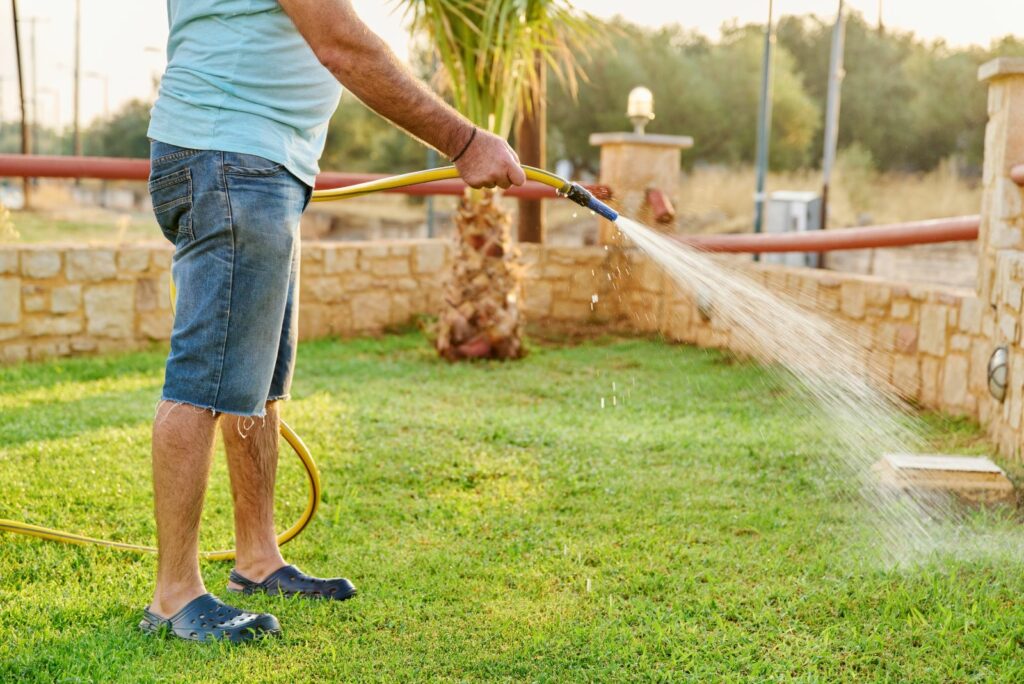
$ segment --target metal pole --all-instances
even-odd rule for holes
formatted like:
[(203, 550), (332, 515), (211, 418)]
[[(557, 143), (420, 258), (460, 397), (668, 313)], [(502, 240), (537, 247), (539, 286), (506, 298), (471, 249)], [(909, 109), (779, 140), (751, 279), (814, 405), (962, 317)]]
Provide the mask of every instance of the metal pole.
[(754, 233), (762, 233), (765, 196), (765, 186), (768, 161), (772, 111), (772, 65), (774, 37), (773, 26), (773, 0), (769, 0), (768, 21), (765, 32), (764, 54), (758, 120), (755, 204)]
[[(26, 106), (25, 89), (17, 4), (17, 0), (12, 0), (12, 9), (19, 92), (21, 115), (21, 155), (29, 155), (31, 151), (31, 144), (28, 126)], [(23, 181), (23, 204), (25, 209), (29, 208), (30, 190), (30, 179), (26, 177)]]
[[(435, 224), (436, 220), (434, 198), (431, 194), (426, 200), (427, 224), (427, 238), (434, 238), (436, 233)], [(427, 151), (427, 168), (434, 168), (437, 164), (438, 154), (433, 148), (428, 146)]]
[(844, 1), (839, 0), (838, 14), (833, 29), (827, 95), (827, 102), (822, 164), (823, 178), (821, 213), (821, 230), (827, 229), (829, 192), (831, 177), (836, 158), (841, 100), (841, 84), (843, 79), (845, 32)]
[(36, 27), (39, 20), (37, 16), (26, 20), (29, 25), (30, 55), (31, 61), (32, 95), (31, 99), (32, 103), (32, 119), (31, 119), (33, 142), (33, 147), (38, 150), (39, 146), (39, 124), (38, 101), (37, 59), (36, 42)]
[(81, 13), (80, 0), (75, 0), (75, 30), (73, 92), (73, 155), (82, 156), (82, 143), (80, 131), (80, 83), (81, 79), (80, 64), (81, 30)]

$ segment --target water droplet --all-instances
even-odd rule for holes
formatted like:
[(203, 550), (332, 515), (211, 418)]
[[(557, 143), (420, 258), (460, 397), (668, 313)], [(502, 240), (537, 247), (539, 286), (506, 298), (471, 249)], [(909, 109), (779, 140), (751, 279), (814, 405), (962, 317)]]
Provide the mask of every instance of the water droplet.
[(593, 294), (591, 298), (591, 302), (596, 304), (599, 300), (599, 295), (595, 293), (596, 294)]

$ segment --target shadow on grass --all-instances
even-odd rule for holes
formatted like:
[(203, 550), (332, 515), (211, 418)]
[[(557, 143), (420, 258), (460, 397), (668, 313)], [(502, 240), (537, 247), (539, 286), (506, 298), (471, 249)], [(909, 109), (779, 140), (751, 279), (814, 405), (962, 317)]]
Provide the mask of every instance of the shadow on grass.
[(57, 401), (44, 408), (37, 405), (5, 410), (0, 416), (0, 443), (9, 448), (32, 442), (73, 438), (82, 433), (107, 428), (126, 428), (152, 421), (160, 388), (154, 384), (144, 389), (110, 393), (69, 401)]

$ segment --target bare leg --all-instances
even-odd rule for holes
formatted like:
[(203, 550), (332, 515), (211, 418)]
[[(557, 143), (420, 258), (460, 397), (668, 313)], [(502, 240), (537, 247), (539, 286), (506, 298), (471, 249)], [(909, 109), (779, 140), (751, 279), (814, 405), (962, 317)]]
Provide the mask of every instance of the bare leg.
[[(243, 418), (227, 415), (223, 417), (222, 426), (233, 497), (236, 535), (236, 570), (246, 578), (258, 582), (286, 564), (278, 548), (274, 523), (274, 492), (278, 459), (279, 416), (276, 403), (267, 403), (265, 418)], [(230, 582), (229, 587), (240, 589), (236, 584)]]
[(209, 472), (217, 418), (212, 412), (170, 402), (162, 402), (158, 407), (152, 438), (153, 475), (159, 556), (156, 587), (150, 610), (163, 618), (172, 616), (193, 599), (206, 593), (198, 563), (198, 541), (200, 520)]

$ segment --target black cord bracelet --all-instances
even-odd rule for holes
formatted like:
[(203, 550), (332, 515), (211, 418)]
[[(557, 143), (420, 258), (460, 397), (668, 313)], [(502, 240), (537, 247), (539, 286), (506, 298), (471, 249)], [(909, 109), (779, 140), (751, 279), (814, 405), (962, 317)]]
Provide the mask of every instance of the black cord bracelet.
[(456, 163), (466, 152), (469, 148), (476, 136), (478, 128), (474, 126), (472, 133), (469, 139), (462, 149), (455, 157), (450, 160), (452, 164)]

